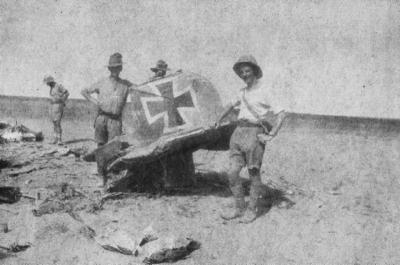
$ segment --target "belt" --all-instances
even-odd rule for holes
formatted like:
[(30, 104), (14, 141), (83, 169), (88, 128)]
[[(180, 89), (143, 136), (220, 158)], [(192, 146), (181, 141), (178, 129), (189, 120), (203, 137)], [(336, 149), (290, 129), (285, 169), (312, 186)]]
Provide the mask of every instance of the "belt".
[(251, 122), (247, 120), (238, 120), (237, 125), (239, 127), (249, 127), (262, 128), (262, 126), (258, 123)]
[(119, 115), (107, 113), (101, 110), (98, 111), (98, 116), (104, 116), (111, 119), (116, 120), (121, 120), (121, 115)]

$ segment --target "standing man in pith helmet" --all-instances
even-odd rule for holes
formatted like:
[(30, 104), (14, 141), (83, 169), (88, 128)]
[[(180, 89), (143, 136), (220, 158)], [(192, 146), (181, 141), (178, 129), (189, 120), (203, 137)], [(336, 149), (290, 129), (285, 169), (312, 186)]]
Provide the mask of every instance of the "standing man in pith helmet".
[[(261, 78), (263, 74), (261, 69), (252, 55), (246, 55), (240, 57), (233, 67), (234, 72), (243, 80), (246, 86), (240, 90), (238, 97), (231, 103), (217, 122), (217, 126), (235, 107), (239, 107), (238, 125), (231, 137), (230, 142), (230, 163), (228, 175), (231, 190), (235, 200), (235, 209), (233, 212), (221, 215), (221, 217), (227, 220), (238, 218), (242, 218), (241, 222), (247, 223), (253, 221), (257, 216), (257, 200), (261, 196), (262, 184), (260, 173), (261, 166), (266, 143), (274, 138), (277, 134), (285, 117), (285, 111), (271, 98), (270, 88), (263, 85)], [(247, 211), (246, 208), (243, 186), (239, 174), (241, 169), (246, 166), (247, 167), (251, 183), (250, 190), (250, 201)], [(276, 120), (274, 123), (268, 118), (272, 116)]]
[(149, 81), (153, 81), (164, 78), (168, 70), (171, 70), (168, 68), (168, 64), (163, 60), (158, 60), (155, 67), (150, 68), (151, 71), (154, 72), (154, 76), (152, 77), (151, 77)]
[(62, 144), (62, 135), (61, 120), (63, 116), (64, 108), (67, 100), (69, 96), (69, 92), (60, 84), (57, 84), (52, 76), (45, 76), (43, 82), (50, 87), (50, 93), (49, 91), (51, 101), (51, 105), (50, 114), (53, 125), (54, 131), (54, 138), (52, 142), (54, 144)]
[[(102, 79), (89, 87), (82, 90), (81, 94), (88, 100), (96, 105), (98, 113), (95, 122), (95, 139), (99, 147), (105, 144), (113, 138), (122, 134), (122, 113), (126, 103), (130, 88), (133, 85), (127, 80), (120, 78), (120, 74), (123, 68), (122, 55), (119, 53), (115, 53), (110, 56), (108, 65), (107, 66), (111, 76)], [(105, 185), (107, 180), (104, 170), (100, 168), (99, 173), (103, 178), (103, 185)], [(97, 98), (92, 96), (93, 93), (97, 94)]]

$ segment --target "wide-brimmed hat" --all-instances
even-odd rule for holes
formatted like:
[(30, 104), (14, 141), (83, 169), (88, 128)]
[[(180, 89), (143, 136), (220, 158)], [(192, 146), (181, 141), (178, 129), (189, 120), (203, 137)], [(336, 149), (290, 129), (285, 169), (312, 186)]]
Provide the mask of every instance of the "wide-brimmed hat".
[(117, 52), (117, 53), (112, 54), (109, 59), (109, 63), (108, 63), (107, 67), (115, 67), (122, 66), (123, 64), (122, 60), (122, 56), (121, 54)]
[(249, 65), (253, 68), (255, 75), (257, 79), (261, 78), (263, 74), (261, 69), (257, 63), (257, 62), (253, 56), (251, 55), (245, 55), (241, 56), (235, 64), (234, 63), (233, 69), (238, 76), (240, 76), (240, 69), (242, 65)]
[(171, 70), (168, 68), (168, 64), (164, 61), (162, 60), (158, 60), (155, 67), (149, 68), (152, 70), (150, 71), (156, 72), (160, 70), (164, 71)]
[(55, 81), (54, 77), (50, 76), (51, 75), (46, 75), (43, 80), (44, 83), (47, 84), (54, 82), (55, 82)]

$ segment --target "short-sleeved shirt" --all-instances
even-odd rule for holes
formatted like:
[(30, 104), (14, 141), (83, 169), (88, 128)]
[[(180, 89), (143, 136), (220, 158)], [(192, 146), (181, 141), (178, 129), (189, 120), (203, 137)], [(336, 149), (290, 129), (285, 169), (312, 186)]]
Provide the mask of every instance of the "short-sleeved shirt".
[(54, 104), (65, 104), (66, 101), (69, 95), (69, 92), (60, 84), (55, 84), (55, 86), (54, 87), (50, 89), (50, 93), (51, 103)]
[(122, 79), (118, 78), (108, 77), (100, 80), (85, 90), (90, 93), (98, 93), (98, 100), (100, 103), (100, 107), (102, 111), (116, 115), (121, 115), (127, 99), (129, 92), (129, 88), (133, 85), (127, 80)]
[(243, 97), (245, 97), (248, 103), (261, 119), (267, 119), (269, 113), (276, 114), (284, 110), (274, 98), (269, 89), (263, 85), (262, 80), (257, 80), (251, 88), (246, 87), (241, 89), (239, 95), (232, 101), (232, 105), (239, 106), (240, 110), (238, 117), (239, 120), (246, 120), (250, 122), (258, 123), (257, 119), (247, 107), (243, 101)]

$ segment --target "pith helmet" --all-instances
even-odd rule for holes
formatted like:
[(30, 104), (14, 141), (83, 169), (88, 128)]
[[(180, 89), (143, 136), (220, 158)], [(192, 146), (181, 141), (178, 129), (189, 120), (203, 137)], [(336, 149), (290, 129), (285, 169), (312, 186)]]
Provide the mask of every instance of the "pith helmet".
[(243, 65), (249, 65), (253, 68), (255, 75), (257, 79), (261, 78), (263, 74), (261, 69), (258, 65), (256, 59), (251, 55), (244, 55), (242, 56), (241, 56), (235, 64), (234, 63), (233, 69), (238, 76), (240, 76), (240, 67)]
[(108, 63), (107, 67), (113, 67), (122, 66), (123, 64), (122, 60), (122, 56), (121, 54), (117, 52), (117, 53), (112, 54), (109, 59), (109, 63)]
[(168, 65), (165, 61), (161, 60), (158, 60), (155, 67), (151, 68), (150, 67), (151, 71), (156, 72), (159, 70), (165, 71), (169, 70)]
[(55, 80), (52, 76), (48, 75), (44, 77), (43, 81), (45, 84), (49, 84), (50, 83), (55, 82)]

